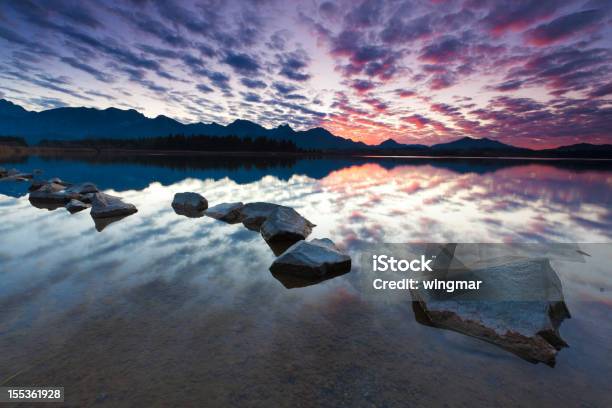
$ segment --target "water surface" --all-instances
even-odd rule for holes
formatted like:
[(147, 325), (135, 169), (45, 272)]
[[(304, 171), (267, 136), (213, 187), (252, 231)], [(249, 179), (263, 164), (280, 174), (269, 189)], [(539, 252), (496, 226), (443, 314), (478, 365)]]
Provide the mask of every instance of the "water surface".
[(303, 288), (288, 289), (267, 271), (275, 256), (256, 232), (206, 218), (189, 219), (175, 214), (170, 205), (175, 192), (194, 191), (203, 194), (211, 205), (231, 201), (268, 201), (291, 206), (316, 224), (311, 238), (329, 237), (356, 259), (363, 243), (402, 242), (549, 242), (612, 243), (612, 169), (604, 162), (353, 158), (313, 159), (285, 158), (141, 157), (102, 159), (21, 157), (0, 164), (25, 170), (42, 169), (45, 175), (77, 182), (88, 181), (138, 207), (139, 212), (97, 232), (87, 211), (72, 215), (63, 209), (49, 211), (32, 207), (27, 198), (27, 184), (0, 183), (0, 380), (9, 385), (64, 385), (69, 406), (337, 406), (476, 405), (609, 406), (612, 345), (612, 279), (606, 266), (588, 270), (557, 266), (572, 317), (561, 325), (561, 335), (571, 346), (558, 354), (556, 367), (531, 364), (499, 348), (460, 334), (425, 326), (416, 322), (408, 293), (405, 301), (384, 302), (364, 296), (359, 267), (337, 278)]

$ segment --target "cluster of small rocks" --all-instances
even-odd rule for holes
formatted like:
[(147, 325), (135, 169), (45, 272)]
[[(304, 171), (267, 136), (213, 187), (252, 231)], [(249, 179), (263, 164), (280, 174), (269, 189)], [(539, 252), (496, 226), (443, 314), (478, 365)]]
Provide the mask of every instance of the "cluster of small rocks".
[[(305, 241), (312, 231), (315, 225), (292, 208), (272, 203), (264, 202), (245, 203), (240, 202), (222, 203), (209, 208), (207, 200), (199, 194), (191, 192), (176, 193), (172, 205), (177, 214), (193, 217), (207, 216), (231, 224), (242, 223), (247, 229), (259, 232), (278, 258), (271, 265), (270, 270), (275, 276), (284, 274), (305, 279), (323, 280), (350, 271), (351, 267), (351, 258), (337, 248), (335, 244), (329, 239), (316, 239), (309, 241)], [(281, 280), (288, 287), (304, 286), (293, 282), (289, 283)]]
[(16, 169), (6, 169), (0, 166), (0, 181), (27, 181), (33, 179), (34, 175), (30, 173), (23, 173)]
[(94, 221), (97, 230), (100, 231), (113, 222), (137, 212), (137, 208), (132, 204), (123, 202), (121, 198), (102, 193), (95, 184), (89, 182), (74, 184), (64, 181), (56, 177), (48, 180), (34, 179), (34, 175), (29, 173), (23, 173), (15, 169), (6, 170), (0, 167), (0, 181), (31, 181), (29, 188), (29, 201), (34, 207), (52, 210), (63, 207), (72, 214), (91, 208), (90, 214)]

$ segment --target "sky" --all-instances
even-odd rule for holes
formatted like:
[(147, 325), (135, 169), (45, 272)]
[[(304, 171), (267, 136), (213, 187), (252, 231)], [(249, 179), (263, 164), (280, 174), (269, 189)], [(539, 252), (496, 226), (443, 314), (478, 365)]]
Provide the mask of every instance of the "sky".
[(65, 106), (135, 109), (148, 116), (166, 115), (185, 123), (199, 122), (228, 124), (237, 119), (248, 119), (270, 128), (284, 124), (300, 130), (322, 126), (336, 135), (373, 144), (392, 138), (401, 143), (435, 144), (463, 137), (486, 137), (524, 147), (545, 148), (576, 143), (612, 143), (612, 0), (544, 0), (316, 1), (264, 0), (220, 1), (134, 0), (130, 1), (4, 0), (0, 2), (0, 96), (34, 111)]

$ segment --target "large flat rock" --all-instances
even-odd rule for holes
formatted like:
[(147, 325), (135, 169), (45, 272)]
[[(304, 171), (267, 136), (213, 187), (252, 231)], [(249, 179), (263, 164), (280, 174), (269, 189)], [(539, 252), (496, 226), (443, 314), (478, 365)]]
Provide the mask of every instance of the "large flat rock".
[(331, 240), (325, 238), (323, 239), (315, 239), (311, 241), (299, 241), (293, 245), (273, 262), (269, 270), (274, 274), (286, 274), (304, 278), (321, 278), (330, 275), (335, 275), (344, 273), (350, 271), (351, 267), (351, 257), (340, 251)]

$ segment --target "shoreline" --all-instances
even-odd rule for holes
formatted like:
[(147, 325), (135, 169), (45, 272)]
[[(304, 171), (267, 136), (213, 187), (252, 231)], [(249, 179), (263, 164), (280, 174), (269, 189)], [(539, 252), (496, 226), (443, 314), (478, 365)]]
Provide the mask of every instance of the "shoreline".
[(576, 157), (554, 156), (522, 156), (510, 155), (506, 156), (482, 155), (420, 155), (408, 154), (404, 155), (392, 154), (378, 154), (340, 151), (336, 152), (329, 151), (319, 152), (278, 152), (256, 151), (210, 151), (188, 150), (161, 150), (139, 149), (99, 149), (91, 147), (77, 147), (73, 148), (59, 147), (42, 147), (4, 146), (0, 145), (0, 158), (19, 156), (107, 156), (111, 155), (122, 156), (193, 156), (212, 157), (216, 156), (227, 157), (272, 157), (277, 158), (281, 157), (302, 158), (360, 158), (387, 159), (458, 160), (514, 160), (537, 161), (593, 161), (612, 162), (612, 158), (600, 157)]

